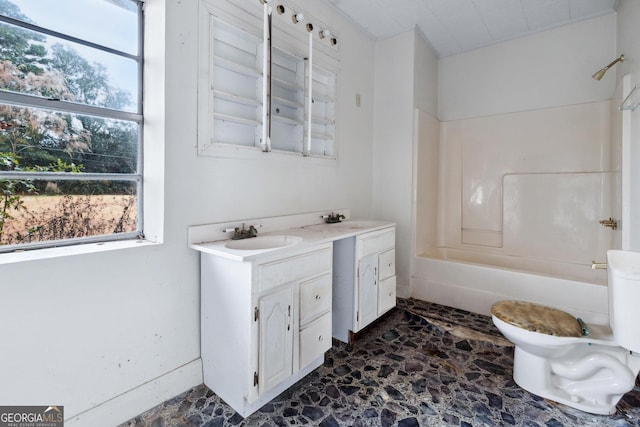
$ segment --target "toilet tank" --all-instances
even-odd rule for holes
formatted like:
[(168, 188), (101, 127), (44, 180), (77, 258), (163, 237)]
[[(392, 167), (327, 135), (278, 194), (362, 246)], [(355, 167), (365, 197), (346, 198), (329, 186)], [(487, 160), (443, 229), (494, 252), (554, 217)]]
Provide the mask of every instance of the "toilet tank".
[(610, 326), (616, 341), (619, 346), (632, 351), (640, 353), (640, 252), (616, 250), (609, 250), (607, 254), (608, 272), (608, 286), (609, 308)]

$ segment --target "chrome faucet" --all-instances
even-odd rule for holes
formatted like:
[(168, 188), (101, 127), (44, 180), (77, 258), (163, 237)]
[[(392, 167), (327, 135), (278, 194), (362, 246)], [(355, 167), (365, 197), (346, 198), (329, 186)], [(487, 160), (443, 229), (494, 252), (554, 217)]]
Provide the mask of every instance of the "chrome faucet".
[[(257, 237), (257, 228), (251, 224), (248, 228), (245, 228), (245, 224), (243, 223), (241, 228), (239, 227), (231, 228), (223, 230), (225, 232), (233, 232), (232, 240), (237, 240), (249, 238)], [(260, 227), (260, 225), (257, 226)]]
[(326, 223), (336, 223), (341, 222), (342, 219), (346, 219), (345, 215), (340, 214), (336, 214), (332, 212), (331, 214), (322, 216)]

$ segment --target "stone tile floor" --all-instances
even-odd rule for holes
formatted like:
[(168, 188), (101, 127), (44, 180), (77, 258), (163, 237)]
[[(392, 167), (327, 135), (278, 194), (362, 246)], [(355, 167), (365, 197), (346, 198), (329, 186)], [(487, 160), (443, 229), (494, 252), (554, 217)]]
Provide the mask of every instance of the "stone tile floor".
[(351, 426), (411, 427), (416, 426), (640, 426), (640, 392), (637, 388), (623, 397), (616, 414), (609, 416), (587, 414), (533, 395), (519, 388), (512, 380), (513, 349), (494, 327), (489, 317), (412, 299), (400, 299), (397, 307), (361, 334), (352, 346), (334, 340), (334, 347), (326, 353), (324, 364), (254, 414), (244, 419), (205, 386), (201, 385), (176, 397), (125, 423), (119, 427), (164, 427), (177, 426), (210, 427), (233, 426), (315, 426), (328, 427)]

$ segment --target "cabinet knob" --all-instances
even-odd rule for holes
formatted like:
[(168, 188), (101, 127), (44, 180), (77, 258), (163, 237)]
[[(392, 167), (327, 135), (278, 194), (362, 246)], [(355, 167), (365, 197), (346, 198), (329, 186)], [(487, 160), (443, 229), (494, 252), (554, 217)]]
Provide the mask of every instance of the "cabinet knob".
[(321, 298), (321, 296), (320, 295), (316, 295), (315, 298), (316, 300), (320, 300)]
[(321, 334), (318, 339), (319, 341), (323, 341), (323, 337)]

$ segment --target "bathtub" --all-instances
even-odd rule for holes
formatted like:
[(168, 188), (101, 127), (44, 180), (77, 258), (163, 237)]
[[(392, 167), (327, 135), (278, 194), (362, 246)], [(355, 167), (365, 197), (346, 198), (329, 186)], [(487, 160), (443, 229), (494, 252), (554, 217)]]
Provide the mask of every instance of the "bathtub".
[(414, 257), (410, 284), (412, 297), (482, 314), (489, 315), (491, 305), (499, 300), (508, 299), (524, 300), (552, 306), (561, 309), (581, 318), (588, 323), (601, 324), (608, 324), (608, 303), (606, 282), (607, 278), (606, 270), (592, 270), (590, 265), (562, 263), (471, 251), (462, 249), (439, 248), (429, 253)]

